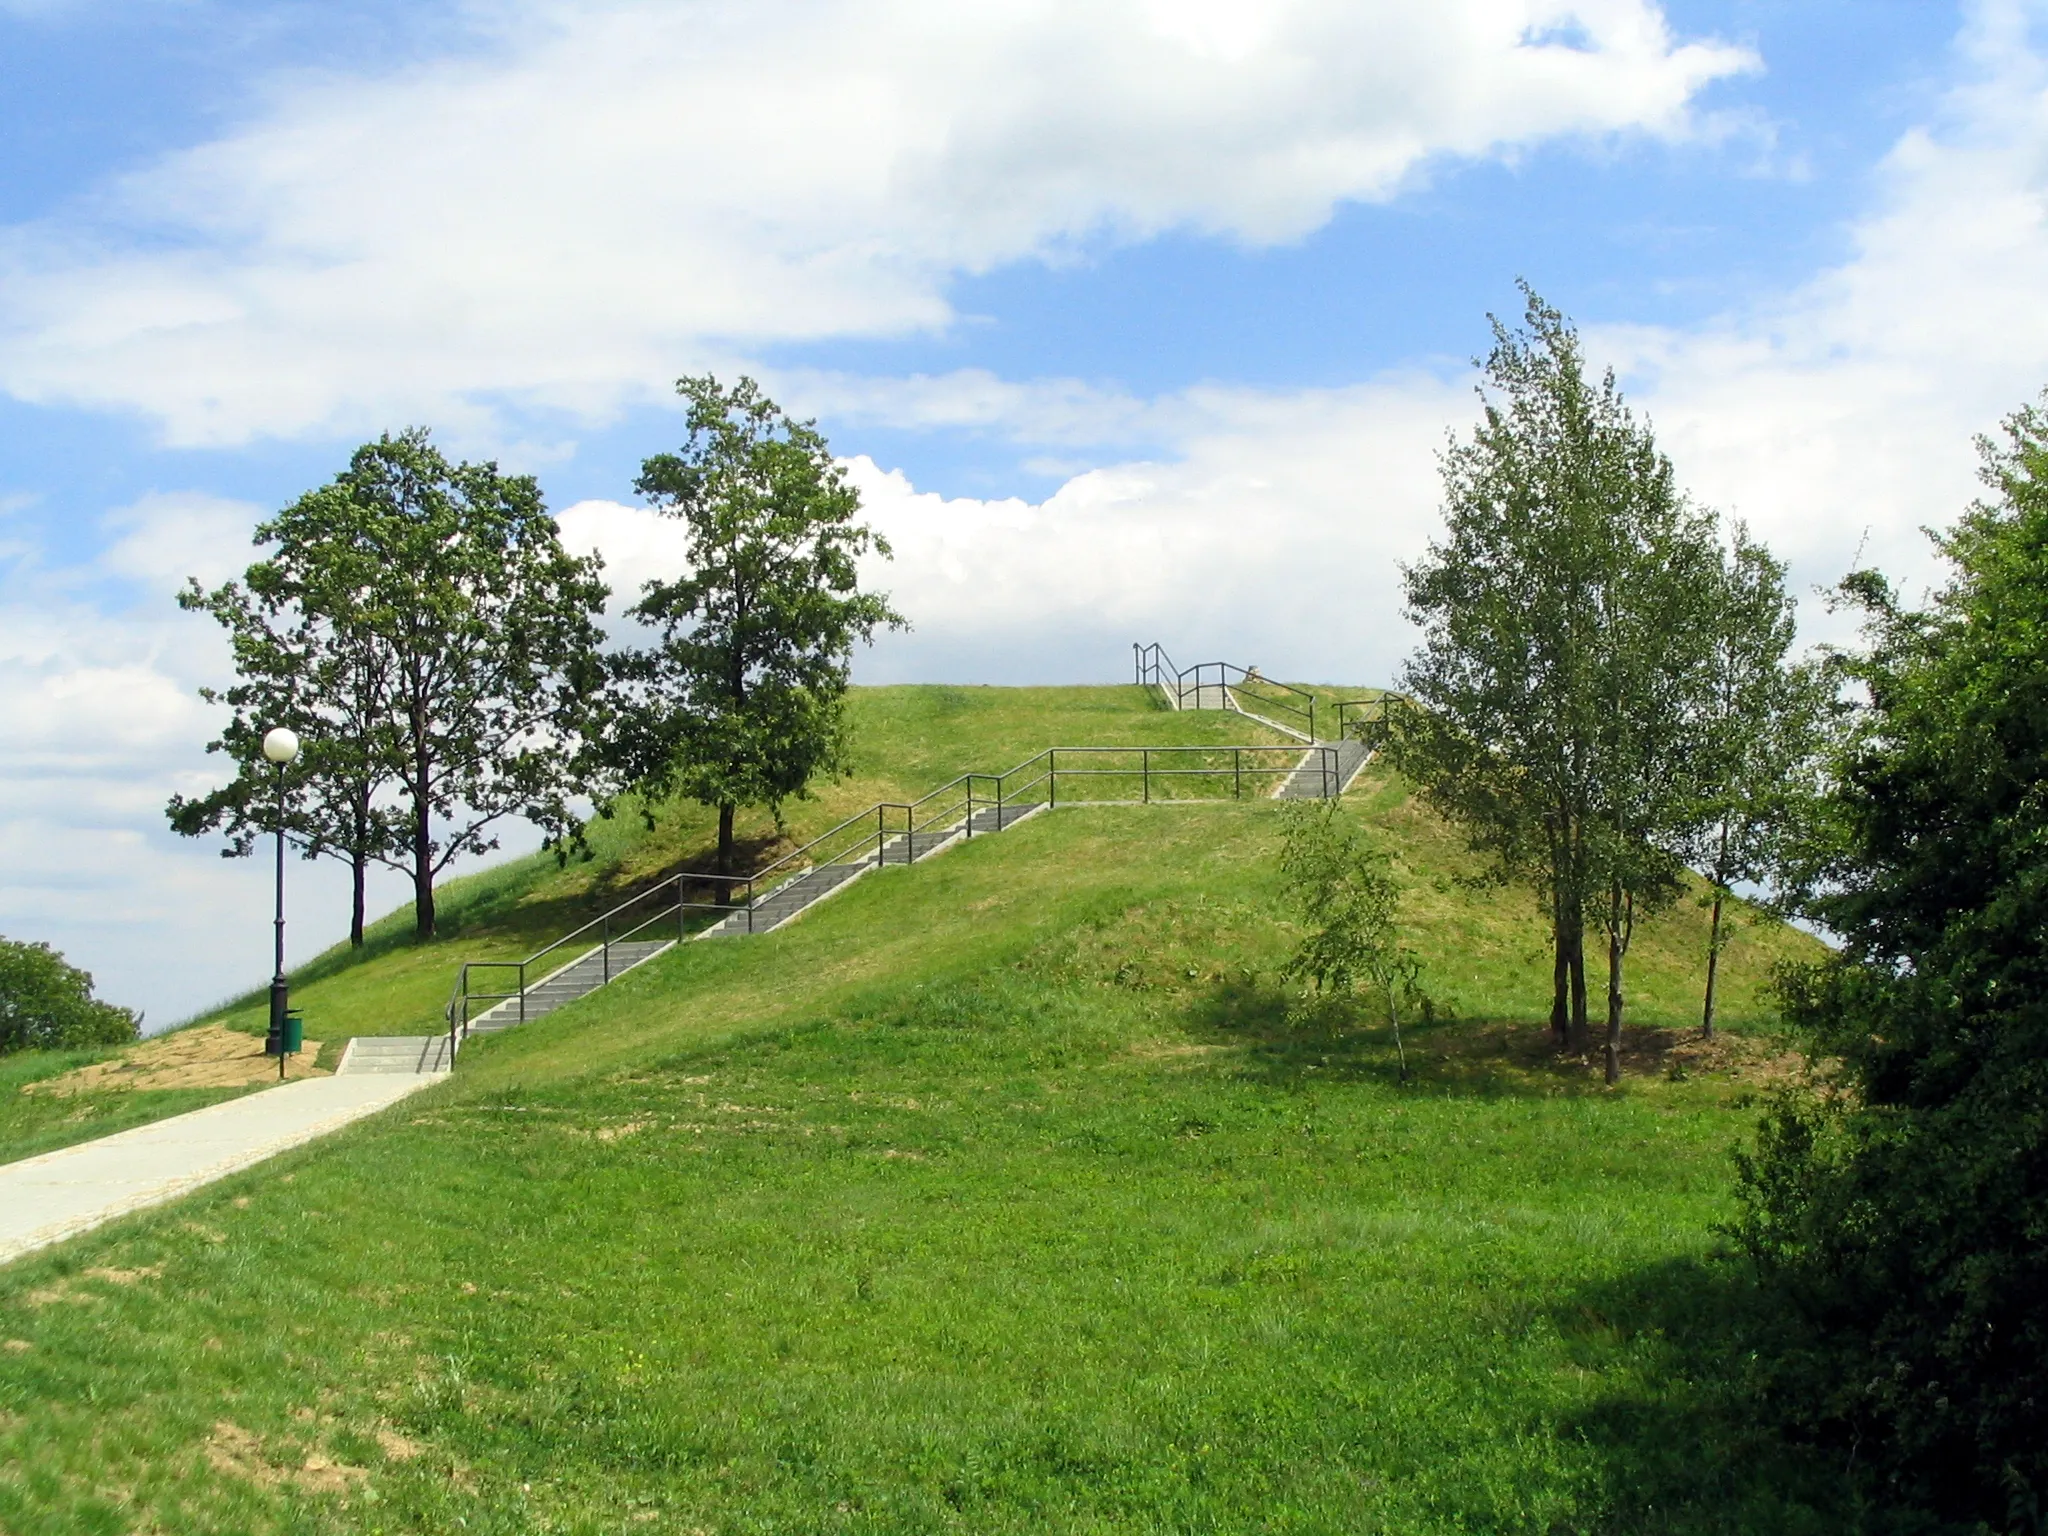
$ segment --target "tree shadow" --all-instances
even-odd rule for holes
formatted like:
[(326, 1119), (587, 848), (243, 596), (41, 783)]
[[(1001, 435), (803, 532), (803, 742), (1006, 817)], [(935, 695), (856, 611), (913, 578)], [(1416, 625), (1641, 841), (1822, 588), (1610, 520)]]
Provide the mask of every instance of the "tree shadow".
[[(1222, 980), (1188, 1003), (1183, 1016), (1190, 1029), (1246, 1048), (1246, 1074), (1270, 1086), (1289, 1087), (1348, 1079), (1398, 1082), (1401, 1057), (1387, 1023), (1370, 1015), (1362, 999), (1303, 996), (1262, 975)], [(1584, 1051), (1559, 1051), (1546, 1021), (1496, 1016), (1454, 1017), (1424, 1016), (1402, 1021), (1409, 1086), (1437, 1093), (1479, 1098), (1541, 1097), (1612, 1092), (1604, 1081), (1604, 1060), (1597, 1041)], [(1726, 1033), (1707, 1042), (1694, 1030), (1631, 1025), (1622, 1032), (1622, 1082), (1716, 1080), (1753, 1086), (1793, 1078), (1805, 1070), (1804, 1058), (1780, 1038)]]
[(1675, 1259), (1567, 1291), (1544, 1309), (1577, 1368), (1599, 1374), (1611, 1387), (1549, 1430), (1588, 1449), (1595, 1459), (1600, 1515), (1586, 1530), (1621, 1533), (1751, 1532), (1779, 1536), (1961, 1536), (1965, 1529), (1877, 1497), (1848, 1448), (1802, 1443), (1786, 1434), (1769, 1408), (1764, 1368), (1786, 1338), (1782, 1320), (1739, 1260), (1720, 1255), (1705, 1259)]

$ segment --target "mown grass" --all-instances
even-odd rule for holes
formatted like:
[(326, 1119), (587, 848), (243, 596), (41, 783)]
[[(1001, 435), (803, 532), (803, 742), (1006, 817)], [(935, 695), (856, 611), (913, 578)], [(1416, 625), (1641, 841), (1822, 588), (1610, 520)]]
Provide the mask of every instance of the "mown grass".
[[(1758, 1437), (1742, 1411), (1734, 1336), (1746, 1293), (1712, 1237), (1728, 1206), (1727, 1151), (1749, 1125), (1743, 1085), (1713, 1074), (1635, 1076), (1619, 1090), (1522, 1043), (1541, 1034), (1545, 973), (1523, 954), (1541, 938), (1528, 897), (1445, 885), (1460, 863), (1389, 779), (1360, 797), (1408, 874), (1414, 935), (1449, 1018), (1415, 1032), (1406, 1087), (1383, 1035), (1288, 994), (1273, 974), (1294, 935), (1273, 904), (1276, 819), (1268, 806), (1063, 811), (913, 869), (878, 872), (777, 936), (680, 949), (571, 1009), (472, 1048), (455, 1079), (319, 1145), (0, 1273), (0, 1526), (15, 1536), (58, 1531), (1851, 1531), (1863, 1519), (1834, 1469)], [(1685, 906), (1645, 925), (1634, 993), (1644, 1023), (1689, 1021), (1702, 916)], [(1761, 1028), (1765, 967), (1807, 940), (1757, 932), (1727, 958), (1726, 1018)]]

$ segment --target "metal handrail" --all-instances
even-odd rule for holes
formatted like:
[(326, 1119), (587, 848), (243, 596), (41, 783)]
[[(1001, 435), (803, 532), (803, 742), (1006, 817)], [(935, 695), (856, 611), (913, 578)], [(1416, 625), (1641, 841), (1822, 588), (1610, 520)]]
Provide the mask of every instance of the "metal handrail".
[[(672, 915), (681, 938), (693, 911), (725, 919), (744, 912), (750, 932), (760, 903), (805, 870), (844, 860), (852, 852), (886, 865), (891, 844), (901, 839), (905, 864), (916, 859), (915, 836), (932, 828), (957, 825), (971, 839), (977, 810), (994, 807), (999, 830), (1009, 808), (1058, 805), (1060, 779), (1138, 778), (1140, 800), (1091, 803), (1153, 803), (1153, 780), (1229, 778), (1233, 800), (1244, 797), (1246, 780), (1288, 776), (1300, 769), (1305, 750), (1295, 746), (1165, 746), (1129, 747), (1052, 747), (999, 774), (962, 773), (912, 802), (878, 802), (748, 876), (679, 870), (521, 960), (463, 960), (447, 1006), (451, 1057), (469, 1028), (471, 1003), (518, 1000), (523, 1023), (531, 970), (541, 961), (594, 932), (603, 936), (584, 953), (601, 952), (606, 982), (610, 980), (611, 949)], [(516, 971), (517, 991), (471, 991), (471, 973), (489, 969)], [(1321, 793), (1333, 796), (1337, 782), (1337, 748), (1315, 743), (1306, 750), (1320, 753)], [(616, 927), (623, 913), (654, 897), (666, 897), (662, 906), (620, 932)], [(1135, 765), (1103, 767), (1061, 765), (1060, 756), (1085, 760), (1117, 755), (1138, 758)], [(724, 884), (723, 899), (714, 903), (685, 900), (690, 883)], [(1155, 761), (1193, 754), (1230, 761), (1190, 767), (1155, 766)], [(820, 852), (837, 839), (843, 841), (831, 859)], [(992, 798), (977, 791), (977, 781), (992, 788)], [(1273, 767), (1265, 764), (1276, 753), (1286, 760)], [(767, 885), (766, 880), (781, 870), (785, 877)]]
[[(1198, 707), (1203, 688), (1214, 687), (1225, 697), (1226, 706), (1314, 744), (1317, 696), (1311, 691), (1271, 679), (1229, 661), (1203, 662), (1188, 668), (1177, 668), (1158, 642), (1134, 645), (1134, 678), (1137, 684), (1159, 686), (1175, 710), (1187, 709), (1191, 693)], [(1271, 720), (1243, 707), (1235, 692), (1246, 693), (1258, 702), (1299, 721), (1305, 729), (1280, 721)], [(1286, 698), (1252, 691), (1256, 689), (1275, 690)], [(1204, 673), (1214, 673), (1214, 683), (1204, 680)]]

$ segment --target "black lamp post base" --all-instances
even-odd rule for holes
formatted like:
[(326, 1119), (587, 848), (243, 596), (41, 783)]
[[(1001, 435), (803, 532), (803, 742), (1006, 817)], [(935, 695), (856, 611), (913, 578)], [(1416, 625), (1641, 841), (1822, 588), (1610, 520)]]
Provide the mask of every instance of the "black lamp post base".
[(286, 1047), (286, 1020), (288, 1008), (289, 987), (285, 977), (276, 977), (270, 985), (269, 1023), (264, 1053), (283, 1057)]

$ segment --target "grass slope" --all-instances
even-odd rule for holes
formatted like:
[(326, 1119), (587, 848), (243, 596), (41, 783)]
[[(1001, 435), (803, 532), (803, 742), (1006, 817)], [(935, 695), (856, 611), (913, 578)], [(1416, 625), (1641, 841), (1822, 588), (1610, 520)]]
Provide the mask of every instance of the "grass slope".
[[(1415, 1082), (1398, 1085), (1386, 1040), (1291, 1000), (1272, 978), (1294, 935), (1275, 915), (1271, 808), (1069, 810), (858, 885), (777, 936), (685, 947), (571, 1009), (474, 1048), (453, 1080), (331, 1140), (0, 1273), (0, 1526), (15, 1536), (97, 1531), (1839, 1531), (1859, 1518), (1830, 1471), (1755, 1438), (1730, 1402), (1725, 1337), (1742, 1292), (1713, 1254), (1712, 1223), (1727, 1213), (1727, 1151), (1750, 1124), (1740, 1085), (1713, 1071), (1639, 1076), (1618, 1092), (1528, 1046), (1545, 1006), (1539, 932), (1528, 897), (1458, 888), (1456, 851), (1385, 777), (1359, 796), (1410, 877), (1413, 926), (1451, 1020), (1414, 1035)], [(1689, 905), (1645, 925), (1634, 994), (1644, 1022), (1690, 1020), (1702, 915)], [(1807, 942), (1781, 930), (1750, 933), (1727, 958), (1728, 1019), (1756, 1024), (1763, 968)]]

